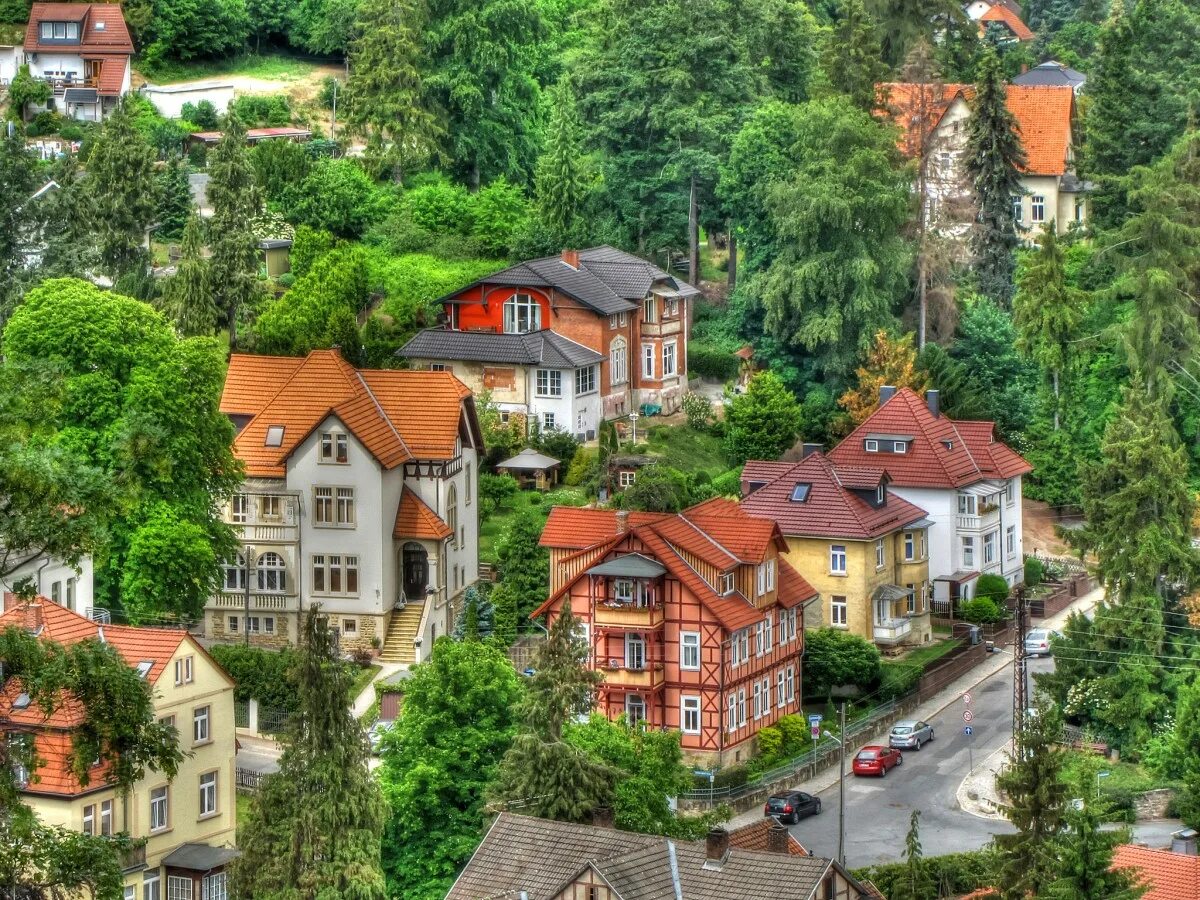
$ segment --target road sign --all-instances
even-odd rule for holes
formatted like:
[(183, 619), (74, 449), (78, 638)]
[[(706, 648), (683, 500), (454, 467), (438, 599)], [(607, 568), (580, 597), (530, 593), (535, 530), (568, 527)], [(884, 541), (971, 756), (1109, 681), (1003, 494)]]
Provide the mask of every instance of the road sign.
[(808, 720), (810, 727), (818, 727), (821, 723), (823, 719), (822, 715), (818, 714), (811, 714), (808, 716)]
[(712, 781), (714, 777), (714, 772), (710, 770), (698, 769), (693, 770), (695, 776), (706, 778)]
[(971, 694), (969, 692), (965, 692), (962, 699), (964, 703), (969, 705), (972, 700)]
[(973, 734), (973, 728), (969, 725), (965, 725), (963, 731), (965, 736), (970, 736)]
[(973, 714), (969, 708), (963, 712), (963, 718), (964, 722), (969, 723), (973, 720)]

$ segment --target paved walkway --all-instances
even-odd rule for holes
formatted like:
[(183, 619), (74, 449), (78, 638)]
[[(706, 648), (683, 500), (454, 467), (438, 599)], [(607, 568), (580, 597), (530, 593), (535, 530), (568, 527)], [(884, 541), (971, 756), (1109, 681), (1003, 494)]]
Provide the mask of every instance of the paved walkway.
[[(908, 718), (927, 721), (934, 719), (949, 706), (960, 701), (963, 693), (972, 689), (1001, 670), (1012, 665), (1013, 657), (1011, 650), (998, 649), (980, 665), (972, 669), (933, 697), (913, 710)], [(1033, 627), (1060, 628), (1072, 612), (1089, 612), (1104, 596), (1103, 588), (1098, 588), (1079, 598), (1057, 614), (1035, 622)], [(818, 795), (838, 782), (839, 773), (836, 767), (830, 766), (812, 778), (795, 784), (791, 788)], [(756, 807), (735, 816), (730, 822), (730, 827), (735, 828), (754, 823), (762, 819), (761, 810)], [(964, 781), (970, 781), (977, 772), (982, 779), (984, 769), (993, 758), (989, 757), (974, 768)], [(864, 737), (860, 743), (870, 743), (871, 739)]]
[(352, 713), (357, 718), (362, 718), (376, 700), (375, 684), (401, 671), (408, 669), (408, 665), (397, 663), (390, 663), (376, 660), (376, 664), (380, 666), (380, 670), (376, 673), (371, 682), (367, 684), (356, 698), (352, 706)]

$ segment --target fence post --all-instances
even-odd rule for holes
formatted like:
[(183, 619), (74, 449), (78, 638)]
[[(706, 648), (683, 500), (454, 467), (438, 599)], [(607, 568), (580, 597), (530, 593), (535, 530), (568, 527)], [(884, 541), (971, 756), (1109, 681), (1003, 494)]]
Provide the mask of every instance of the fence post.
[(252, 697), (248, 702), (248, 729), (255, 734), (259, 733), (258, 723), (259, 713), (258, 701)]

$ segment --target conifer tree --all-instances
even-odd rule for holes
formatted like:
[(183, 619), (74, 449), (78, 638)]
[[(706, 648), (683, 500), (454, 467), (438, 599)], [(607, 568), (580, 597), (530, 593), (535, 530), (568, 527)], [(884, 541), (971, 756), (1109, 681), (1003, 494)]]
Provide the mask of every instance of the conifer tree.
[(1086, 136), (1080, 168), (1099, 185), (1091, 198), (1091, 217), (1095, 227), (1108, 228), (1121, 223), (1127, 211), (1127, 201), (1121, 178), (1128, 174), (1134, 164), (1147, 162), (1135, 137), (1141, 114), (1137, 103), (1144, 93), (1139, 82), (1148, 76), (1134, 68), (1134, 52), (1135, 40), (1132, 25), (1123, 0), (1112, 0), (1109, 17), (1102, 28), (1093, 69), (1089, 74), (1087, 91), (1089, 100), (1086, 122)]
[(206, 198), (214, 211), (209, 224), (212, 254), (210, 271), (211, 285), (216, 303), (227, 318), (230, 351), (237, 349), (237, 318), (242, 306), (252, 300), (257, 289), (258, 254), (251, 223), (262, 207), (253, 168), (245, 143), (246, 128), (236, 115), (231, 113), (226, 117), (223, 136), (208, 157), (209, 180)]
[(937, 890), (924, 862), (919, 833), (920, 810), (913, 810), (910, 816), (910, 824), (905, 840), (903, 855), (905, 859), (904, 872), (893, 884), (889, 894), (890, 900), (922, 900), (937, 895)]
[(368, 768), (369, 748), (365, 733), (345, 702), (351, 677), (340, 659), (337, 638), (316, 605), (307, 614), (292, 678), (298, 698), (298, 709), (285, 736), (279, 771), (266, 777), (258, 794), (254, 797), (248, 821), (239, 828), (238, 843), (243, 855), (234, 864), (233, 876), (236, 895), (266, 900), (341, 898), (348, 900), (383, 900), (386, 894), (381, 862), (381, 842), (386, 808), (378, 782)]
[(51, 177), (58, 187), (44, 195), (37, 204), (44, 247), (37, 269), (38, 278), (67, 277), (78, 277), (94, 271), (98, 261), (96, 235), (96, 218), (97, 198), (93, 195), (75, 154), (65, 154), (53, 167)]
[(966, 169), (972, 181), (977, 209), (977, 222), (972, 239), (972, 247), (976, 256), (975, 271), (980, 293), (1005, 306), (1011, 301), (1015, 261), (1014, 252), (1018, 242), (1014, 220), (1012, 198), (1023, 193), (1017, 169), (1026, 161), (1014, 118), (1007, 106), (1006, 81), (1000, 60), (994, 47), (987, 46), (978, 68), (978, 82), (968, 125), (965, 155)]
[(1062, 776), (1066, 755), (1060, 748), (1062, 721), (1058, 708), (1043, 700), (1025, 717), (1017, 745), (1018, 749), (1009, 766), (997, 779), (997, 785), (1009, 800), (1002, 813), (1018, 829), (1014, 835), (997, 835), (994, 839), (1002, 854), (1000, 883), (1004, 900), (1024, 900), (1028, 897), (1039, 897), (1055, 876), (1055, 843), (1063, 822), (1068, 790)]
[(828, 35), (823, 63), (825, 73), (833, 89), (843, 94), (861, 109), (871, 112), (877, 104), (876, 85), (886, 80), (889, 69), (883, 58), (877, 24), (867, 12), (862, 0), (844, 0), (839, 5), (838, 20)]
[(172, 155), (168, 161), (167, 166), (158, 174), (159, 198), (156, 220), (158, 226), (157, 235), (173, 240), (180, 238), (194, 206), (186, 168), (180, 156)]
[(581, 128), (573, 94), (569, 84), (565, 80), (554, 89), (551, 99), (551, 110), (544, 150), (538, 161), (535, 184), (538, 211), (542, 221), (556, 237), (564, 238), (571, 233), (583, 202), (585, 188), (581, 166), (582, 159)]
[(1145, 893), (1146, 888), (1138, 885), (1139, 878), (1135, 870), (1127, 868), (1112, 869), (1114, 847), (1130, 840), (1130, 830), (1104, 831), (1100, 828), (1102, 821), (1098, 810), (1090, 804), (1079, 810), (1069, 810), (1066, 816), (1067, 831), (1059, 842), (1057, 876), (1050, 884), (1044, 896), (1053, 900), (1136, 900)]
[(547, 549), (538, 545), (543, 521), (535, 513), (527, 512), (516, 517), (508, 529), (497, 542), (496, 548), (499, 577), (506, 590), (511, 590), (515, 599), (518, 626), (528, 624), (528, 616), (547, 598), (549, 591), (549, 558)]
[(103, 271), (115, 281), (119, 276), (145, 269), (146, 253), (143, 246), (147, 230), (153, 223), (158, 207), (158, 184), (154, 168), (155, 152), (135, 126), (129, 100), (122, 98), (103, 125), (87, 159), (87, 177), (96, 202), (96, 228)]
[(1085, 312), (1086, 299), (1082, 291), (1067, 284), (1063, 251), (1058, 241), (1056, 225), (1052, 219), (1047, 225), (1040, 238), (1038, 251), (1020, 277), (1013, 308), (1013, 320), (1018, 332), (1018, 348), (1038, 364), (1039, 369), (1049, 378), (1052, 396), (1053, 428), (1058, 431), (1062, 410), (1062, 382), (1071, 358), (1072, 340)]
[(215, 330), (219, 312), (213, 298), (210, 281), (209, 262), (202, 257), (203, 242), (199, 217), (193, 214), (189, 219), (183, 233), (181, 256), (176, 273), (164, 285), (160, 308), (171, 320), (181, 336), (211, 336)]
[(563, 739), (565, 724), (591, 711), (601, 674), (586, 665), (590, 649), (578, 634), (578, 622), (566, 604), (531, 663), (534, 673), (528, 680), (526, 696), (521, 707), (522, 723), (512, 745), (502, 759), (492, 797), (500, 803), (519, 803), (524, 813), (561, 821), (582, 822), (611, 796), (615, 773)]

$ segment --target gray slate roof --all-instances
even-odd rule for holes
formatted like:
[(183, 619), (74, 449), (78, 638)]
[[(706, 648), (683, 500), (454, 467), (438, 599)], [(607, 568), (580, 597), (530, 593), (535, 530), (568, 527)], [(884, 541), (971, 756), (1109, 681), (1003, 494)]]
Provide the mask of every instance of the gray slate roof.
[[(530, 900), (549, 900), (590, 866), (596, 869), (623, 900), (675, 900), (670, 866), (670, 842), (664, 838), (592, 826), (563, 823), (502, 812), (447, 895), (447, 900), (487, 900), (519, 897), (524, 891)], [(707, 865), (705, 843), (701, 842), (674, 842), (682, 896), (688, 900), (762, 900), (783, 895), (798, 898), (812, 898), (831, 864), (828, 859), (732, 848), (720, 866)]]
[[(656, 282), (662, 282), (686, 298), (698, 294), (698, 289), (678, 279), (649, 262), (608, 245), (579, 251), (580, 268), (574, 269), (557, 256), (529, 260), (492, 274), (466, 287), (484, 284), (552, 288), (570, 296), (601, 314), (610, 315), (635, 309)], [(465, 288), (440, 298), (438, 302), (449, 301)]]
[(551, 330), (545, 330), (523, 334), (499, 334), (491, 332), (471, 332), (432, 328), (418, 333), (395, 354), (407, 358), (466, 361), (540, 366), (545, 368), (572, 369), (603, 362), (604, 356)]
[(545, 470), (561, 465), (560, 460), (541, 453), (534, 448), (525, 448), (513, 457), (496, 464), (496, 469), (533, 470)]
[(659, 562), (637, 553), (629, 553), (616, 556), (587, 570), (590, 575), (643, 578), (654, 578), (662, 576), (666, 572), (666, 568)]
[(1086, 81), (1087, 76), (1081, 72), (1056, 61), (1052, 60), (1042, 63), (1017, 76), (1013, 80), (1013, 84), (1024, 86), (1069, 86), (1073, 89), (1079, 89)]
[(240, 851), (234, 848), (216, 847), (201, 843), (184, 843), (162, 858), (162, 864), (171, 867), (187, 869), (194, 871), (207, 871), (230, 862), (240, 856)]

